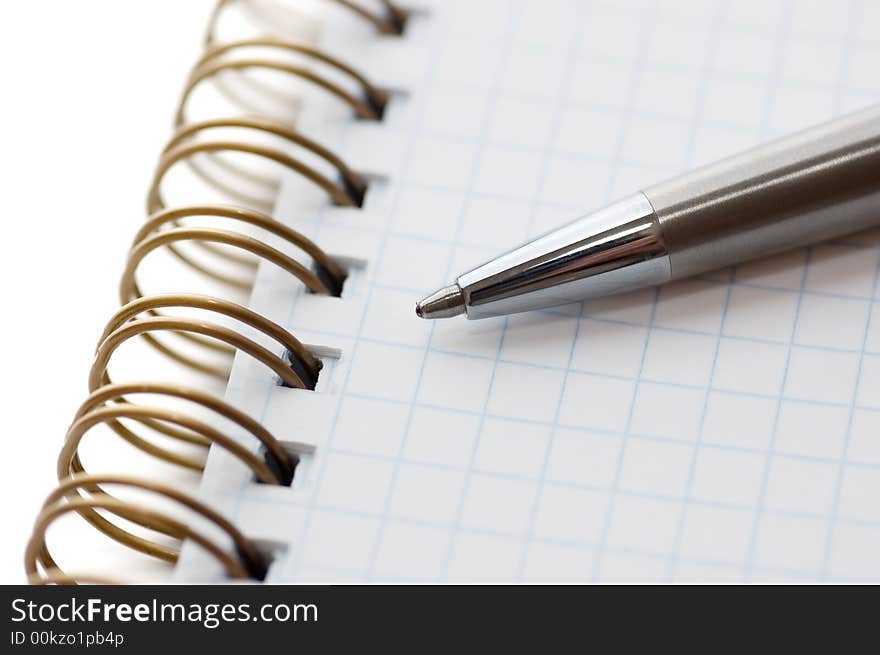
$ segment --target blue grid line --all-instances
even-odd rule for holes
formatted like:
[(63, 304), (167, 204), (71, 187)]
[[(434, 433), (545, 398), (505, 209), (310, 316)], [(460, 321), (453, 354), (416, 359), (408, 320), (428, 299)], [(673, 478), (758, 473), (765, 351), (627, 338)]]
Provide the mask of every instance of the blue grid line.
[[(870, 332), (872, 305), (868, 304), (868, 315), (861, 345), (861, 354), (856, 373), (856, 381), (853, 389), (852, 402), (849, 412), (846, 431), (842, 446), (840, 462), (837, 467), (836, 479), (831, 509), (827, 519), (828, 524), (820, 572), (822, 580), (828, 579), (833, 549), (836, 523), (840, 520), (839, 513), (844, 480), (846, 473), (853, 426), (855, 417), (865, 355), (868, 354), (867, 345)], [(848, 27), (851, 39), (856, 34), (864, 8), (861, 0), (851, 0)], [(839, 78), (842, 88), (848, 78), (853, 51), (852, 42), (845, 43)], [(878, 290), (878, 279), (880, 279), (880, 255), (879, 253), (873, 279), (871, 297), (876, 299)], [(837, 111), (841, 111), (841, 90), (838, 91)]]
[[(653, 331), (693, 336), (718, 338), (722, 340), (773, 346), (789, 346), (788, 341), (721, 333), (688, 328), (654, 325)], [(592, 315), (577, 317), (560, 312), (538, 310), (548, 316), (564, 317), (576, 320), (580, 323), (593, 321), (597, 323), (617, 325), (639, 328), (646, 328), (648, 324)], [(861, 348), (851, 348), (804, 343), (795, 341), (792, 345), (799, 349), (842, 354), (863, 354)], [(420, 351), (426, 348), (425, 344), (409, 343), (374, 337), (363, 337), (363, 342)], [(471, 352), (458, 351), (442, 347), (426, 346), (434, 353), (460, 356), (473, 360), (494, 361), (494, 357)], [(569, 370), (562, 366), (538, 363), (531, 361), (501, 358), (500, 363), (514, 364), (538, 370), (557, 371)], [(631, 380), (634, 378), (621, 374), (609, 373), (595, 370), (574, 368), (574, 372), (602, 375), (614, 379)], [(348, 338), (348, 334), (326, 330), (309, 330), (323, 336), (342, 338)], [(704, 385), (692, 385), (670, 381), (674, 386), (678, 386), (703, 389)], [(880, 351), (864, 350), (865, 355), (880, 355)], [(724, 292), (729, 295), (730, 287)]]
[[(575, 109), (610, 118), (616, 118), (623, 112), (631, 113), (634, 119), (648, 119), (653, 122), (689, 125), (691, 118), (682, 115), (666, 113), (655, 109), (636, 106), (619, 106), (590, 100), (589, 104), (568, 98), (559, 109)], [(567, 149), (548, 140), (544, 146), (488, 138), (485, 145), (529, 153), (545, 153), (576, 161), (613, 164), (612, 157)], [(796, 82), (784, 79), (777, 84), (777, 88), (784, 86), (797, 90), (816, 90), (826, 92), (832, 91), (841, 98), (847, 95), (865, 96), (867, 100), (875, 97), (876, 91), (849, 87), (837, 83), (800, 85)], [(706, 117), (704, 126), (749, 136), (754, 134), (755, 125)], [(421, 134), (430, 138), (437, 138), (451, 144), (472, 145), (473, 140), (464, 135), (435, 128), (425, 128)], [(546, 96), (522, 91), (500, 89), (497, 94), (498, 98), (521, 100), (525, 102), (546, 101)], [(620, 163), (668, 175), (670, 167), (651, 162), (621, 158)], [(669, 68), (649, 64), (645, 71), (693, 75), (699, 68)], [(459, 89), (483, 96), (483, 87), (461, 82), (442, 82), (447, 88)], [(744, 81), (756, 83), (765, 81), (765, 77), (759, 74), (737, 75), (727, 75), (731, 80)], [(724, 77), (725, 71), (716, 68), (713, 75)], [(628, 66), (630, 61), (623, 61)]]
[[(304, 575), (313, 574), (316, 581), (323, 583), (328, 582), (328, 576), (332, 585), (333, 575), (348, 580), (358, 577), (359, 569), (344, 567), (336, 567), (321, 565), (310, 565), (304, 569)], [(813, 580), (812, 575), (799, 570), (776, 566), (756, 566), (755, 570), (773, 580), (777, 578), (781, 581), (808, 582)], [(614, 555), (637, 559), (642, 559), (664, 561), (664, 556), (651, 552), (642, 552), (634, 549), (616, 548), (610, 548), (609, 552)], [(737, 570), (740, 565), (730, 562), (697, 558), (688, 560), (687, 564), (721, 570)], [(381, 578), (389, 584), (423, 584), (427, 581), (425, 577), (414, 577), (397, 574), (383, 574)], [(855, 578), (840, 576), (835, 578), (835, 582), (842, 584), (858, 584), (864, 582), (861, 578)], [(548, 544), (565, 547), (570, 545), (562, 543), (545, 542)], [(580, 550), (592, 550), (587, 546), (577, 545)], [(525, 580), (523, 584), (531, 584), (531, 580)], [(614, 583), (618, 578), (612, 578), (609, 582)]]
[[(557, 426), (564, 429), (614, 436), (625, 436), (662, 443), (679, 444), (693, 444), (695, 439), (685, 436), (674, 436), (636, 432), (588, 425), (530, 418), (518, 418), (517, 421), (524, 424), (545, 427)], [(730, 396), (788, 403), (849, 410), (851, 407), (859, 411), (875, 413), (880, 411), (880, 406), (874, 406), (826, 401), (819, 401), (775, 394), (768, 394), (709, 387), (710, 395)], [(452, 407), (421, 401), (399, 400), (361, 392), (348, 391), (343, 396), (381, 403), (426, 409), (452, 414), (480, 418), (484, 412)], [(697, 385), (690, 385), (659, 381), (643, 377), (640, 382), (644, 385), (658, 386), (693, 391), (706, 391), (705, 387)], [(735, 452), (755, 454), (766, 454), (772, 451), (745, 447), (741, 447), (720, 443), (705, 443), (703, 447), (714, 447)], [(602, 374), (598, 374), (572, 369), (571, 372), (598, 378), (636, 382), (637, 378), (633, 378)], [(804, 458), (817, 462), (835, 463), (839, 460), (782, 451), (787, 456)], [(508, 415), (485, 412), (486, 419), (512, 420)], [(870, 468), (875, 465), (871, 463), (850, 462), (854, 465)], [(252, 384), (263, 384), (265, 380), (257, 377)], [(271, 381), (265, 385), (268, 389), (279, 385)], [(500, 359), (499, 364), (517, 364)]]
[[(251, 505), (259, 505), (308, 508), (336, 515), (354, 517), (379, 521), (383, 519), (409, 525), (445, 530), (455, 526), (454, 522), (437, 521), (400, 515), (386, 515), (381, 512), (374, 512), (325, 503), (312, 503), (308, 501), (295, 501), (280, 503), (276, 500), (255, 495), (243, 498), (243, 503)], [(507, 538), (520, 542), (526, 535), (525, 531), (504, 530), (495, 528), (468, 526), (460, 526), (460, 532)], [(656, 501), (673, 505), (681, 505), (683, 497), (657, 494), (620, 489), (617, 493), (623, 497)], [(828, 517), (823, 513), (816, 513), (768, 508), (764, 515), (786, 518), (807, 520), (822, 522)], [(691, 503), (701, 507), (742, 512), (747, 512), (753, 509), (753, 505), (700, 499), (692, 499)], [(602, 540), (596, 541), (547, 537), (534, 535), (530, 540), (539, 543), (553, 543), (561, 545), (581, 545), (602, 550)], [(866, 519), (851, 517), (839, 517), (838, 522), (842, 524), (880, 529), (880, 520)], [(671, 552), (664, 552), (662, 557), (670, 562), (676, 555)], [(606, 492), (608, 488), (598, 487), (587, 491)], [(683, 556), (679, 558), (681, 562), (692, 562), (693, 558)], [(559, 483), (552, 483), (558, 487), (579, 488)], [(610, 552), (621, 546), (608, 546)], [(662, 551), (645, 551), (658, 553)]]
[[(659, 3), (655, 0), (650, 8), (643, 11), (639, 29), (639, 43), (636, 64), (630, 80), (627, 93), (631, 106), (638, 92), (639, 82), (644, 74), (648, 51), (654, 31), (656, 19), (659, 12)], [(618, 490), (626, 453), (627, 440), (624, 438), (617, 461), (612, 485), (603, 519), (599, 544), (592, 571), (592, 580), (597, 582), (600, 578), (603, 557), (606, 550), (615, 508), (616, 495)], [(628, 433), (631, 427), (642, 374), (648, 350), (651, 329), (656, 315), (659, 297), (659, 290), (654, 288), (649, 319), (639, 365), (637, 377), (634, 386), (624, 433)], [(628, 130), (632, 121), (632, 113), (627, 113), (617, 143), (617, 153), (622, 152)], [(606, 195), (610, 196), (619, 169), (615, 165), (609, 178)]]
[[(843, 441), (840, 458), (837, 464), (836, 478), (831, 510), (826, 519), (828, 524), (822, 562), (820, 569), (820, 575), (823, 580), (828, 578), (831, 561), (836, 523), (840, 521), (839, 513), (844, 479), (848, 466), (853, 465), (848, 459), (849, 447), (851, 442), (853, 425), (858, 407), (856, 401), (859, 395), (865, 351), (858, 363), (846, 430)], [(877, 290), (880, 277), (880, 254), (878, 254), (877, 263), (875, 269), (873, 287)], [(868, 340), (870, 327), (870, 314), (869, 319), (866, 323), (863, 338), (863, 349)]]
[[(685, 493), (673, 543), (673, 552), (666, 578), (671, 582), (675, 579), (687, 521), (689, 504), (694, 502), (692, 495), (700, 453), (705, 446), (704, 442), (706, 421), (708, 413), (709, 402), (712, 396), (714, 379), (716, 374), (719, 355), (723, 340), (722, 335), (727, 317), (732, 293), (732, 286), (727, 286), (718, 336), (714, 348), (710, 370), (709, 382), (706, 388), (700, 412), (699, 425), (696, 439), (690, 461), (687, 479), (685, 483)], [(731, 270), (731, 280), (734, 274)]]
[[(483, 411), (471, 451), (462, 491), (455, 513), (455, 518), (450, 531), (447, 549), (442, 571), (442, 579), (448, 579), (449, 571), (453, 561), (458, 533), (462, 530), (461, 522), (471, 480), (471, 474), (478, 449), (493, 389), (499, 357), (502, 350), (508, 325), (506, 318), (503, 325), (490, 375)], [(488, 121), (492, 116), (494, 107), (497, 102), (497, 95), (489, 102), (481, 129), (481, 133), (475, 158), (473, 173), (466, 197), (472, 192), (476, 174), (480, 166), (488, 125)], [(505, 28), (507, 34), (511, 33), (516, 20), (521, 13), (523, 0), (514, 0), (508, 8), (507, 22)], [(514, 44), (509, 40), (505, 40), (499, 62), (499, 71), (506, 70)], [(493, 89), (499, 84), (500, 75), (495, 75)], [(457, 230), (459, 234), (463, 226), (460, 221)]]
[[(386, 520), (391, 504), (399, 474), (405, 446), (410, 432), (417, 399), (421, 389), (428, 358), (432, 351), (431, 346), (436, 330), (436, 322), (432, 322), (427, 341), (422, 350), (421, 366), (413, 393), (413, 402), (409, 405), (403, 437), (400, 442), (397, 455), (394, 459), (391, 480), (386, 495), (382, 516), (379, 520), (378, 535), (367, 566), (367, 579), (371, 579), (377, 562), (385, 532)], [(467, 202), (464, 201), (456, 219), (457, 223), (452, 247), (449, 253), (444, 274), (445, 280), (454, 274), (453, 267), (456, 245), (460, 238), (467, 210)], [(488, 130), (488, 126), (496, 103), (490, 100), (485, 109), (480, 133), (484, 140)], [(476, 177), (481, 161), (480, 154), (483, 140), (477, 140), (477, 154), (474, 159), (469, 179), (473, 181)], [(502, 71), (507, 66), (509, 49), (503, 50), (499, 60), (499, 67)], [(511, 28), (515, 10), (511, 8), (507, 28)], [(497, 100), (497, 96), (491, 88), (488, 96)], [(454, 533), (450, 538), (450, 549), (454, 540)], [(495, 76), (496, 80), (500, 79), (500, 74)], [(467, 191), (464, 198), (467, 200)]]
[[(563, 429), (611, 437), (623, 437), (652, 442), (679, 445), (694, 445), (694, 439), (686, 437), (677, 437), (610, 429), (546, 420), (517, 418), (515, 422), (536, 426), (553, 428), (554, 426)], [(767, 455), (771, 450), (704, 441), (703, 448), (747, 454)], [(417, 402), (415, 408), (479, 418), (483, 416), (483, 412), (448, 407), (430, 403)], [(827, 463), (836, 464), (839, 460), (832, 458), (793, 452), (775, 450), (779, 456), (817, 463)], [(361, 399), (401, 406), (410, 406), (411, 402), (383, 398), (367, 394), (348, 392), (345, 397)], [(880, 462), (850, 462), (850, 465), (869, 469), (880, 468)], [(513, 421), (510, 416), (485, 412), (486, 419)], [(857, 406), (856, 410), (880, 412), (880, 409)], [(848, 405), (840, 404), (833, 407), (847, 410)], [(354, 451), (343, 449), (338, 452), (354, 453)], [(802, 401), (782, 399), (788, 402), (798, 403)], [(424, 463), (417, 460), (406, 459), (409, 462)], [(776, 396), (761, 399), (776, 400)], [(805, 401), (804, 404), (814, 404)]]
[[(868, 304), (868, 318), (867, 318), (861, 344), (861, 354), (856, 373), (856, 381), (853, 388), (852, 401), (849, 411), (846, 430), (841, 449), (840, 461), (837, 467), (835, 484), (831, 508), (827, 518), (826, 536), (820, 570), (820, 578), (827, 581), (831, 564), (836, 523), (839, 519), (840, 505), (844, 481), (847, 469), (848, 457), (856, 411), (857, 400), (859, 393), (864, 359), (866, 354), (871, 322), (871, 304)], [(864, 8), (861, 0), (850, 0), (849, 7), (848, 32), (852, 39), (855, 35), (861, 22)], [(844, 86), (849, 74), (853, 51), (851, 42), (845, 42), (839, 76), (840, 86)], [(876, 297), (878, 289), (878, 278), (880, 278), (880, 252), (878, 254), (872, 285), (871, 297)], [(836, 109), (839, 114), (842, 110), (841, 103), (841, 93), (839, 89)]]
[[(544, 536), (536, 536), (532, 539), (534, 543), (593, 550), (600, 553), (600, 543), (589, 540), (583, 540)], [(629, 554), (652, 558), (669, 563), (673, 555), (661, 550), (642, 549), (625, 546), (607, 546), (603, 551), (612, 554)], [(333, 515), (374, 520), (381, 518), (381, 514), (330, 505), (317, 504), (316, 509)], [(386, 519), (395, 524), (445, 531), (450, 527), (447, 523), (403, 516), (391, 516)], [(461, 527), (463, 533), (520, 541), (523, 536), (520, 532), (480, 527)], [(679, 559), (684, 564), (715, 564), (741, 570), (741, 561), (734, 559), (714, 559), (690, 556)], [(767, 515), (781, 517), (820, 521), (825, 518), (823, 514), (816, 514), (775, 510), (767, 509)], [(812, 578), (815, 574), (809, 570), (768, 565), (755, 565), (754, 570), (777, 570)], [(749, 507), (743, 507), (733, 504), (703, 501), (697, 501), (700, 505), (717, 509), (748, 511)], [(849, 525), (876, 528), (880, 527), (880, 522), (845, 518), (841, 518), (840, 523)], [(653, 495), (622, 491), (621, 495), (635, 498), (656, 499)], [(351, 568), (355, 578), (360, 578), (364, 572)], [(679, 498), (662, 499), (670, 503), (681, 503)], [(303, 503), (290, 503), (285, 506), (302, 507)], [(248, 501), (259, 503), (262, 499), (255, 498)]]
[[(577, 342), (581, 321), (575, 319), (575, 326), (567, 358), (567, 366), (561, 383), (549, 438), (545, 446), (536, 490), (528, 520), (528, 525), (515, 579), (522, 580), (526, 569), (530, 544), (533, 537), (543, 495), (543, 487), (557, 430), (558, 421), (563, 404), (570, 370)], [(551, 130), (547, 142), (552, 143), (556, 141), (561, 122), (562, 108), (567, 98), (571, 80), (574, 74), (574, 62), (580, 50), (584, 28), (588, 15), (583, 6), (579, 4), (576, 19), (580, 28), (574, 31), (566, 48), (567, 56), (559, 87), (556, 92)], [(532, 231), (549, 172), (550, 154), (546, 152), (542, 158), (538, 182), (530, 210), (528, 233)]]
[[(685, 487), (684, 496), (676, 526), (671, 555), (666, 575), (668, 580), (675, 580), (688, 514), (688, 504), (691, 500), (696, 471), (703, 441), (709, 402), (720, 351), (733, 288), (731, 283), (735, 277), (735, 269), (730, 269), (724, 297), (723, 307), (711, 362), (709, 380), (704, 393), (697, 435), (692, 451)], [(707, 39), (704, 68), (701, 76), (696, 110), (694, 114), (688, 143), (686, 147), (683, 166), (688, 168), (693, 164), (698, 134), (704, 123), (709, 81), (713, 75), (717, 49), (717, 40), (723, 21), (724, 11), (727, 7), (729, 0), (717, 0), (711, 23), (707, 33)]]
[[(413, 401), (417, 407), (436, 410), (448, 413), (479, 417), (482, 412), (460, 408), (448, 407), (431, 402), (400, 400), (362, 392), (347, 392), (344, 396), (391, 404), (408, 405)], [(762, 400), (779, 400), (779, 395), (712, 387), (708, 390), (714, 394)], [(781, 400), (786, 403), (841, 409), (848, 409), (851, 404), (832, 401), (820, 401), (783, 395)], [(703, 391), (706, 387), (641, 378), (641, 382), (646, 385), (696, 391)], [(570, 424), (560, 423), (560, 427), (585, 430), (595, 430), (611, 434), (625, 434), (624, 431), (597, 427), (585, 424)], [(632, 378), (582, 371), (575, 369), (571, 372), (603, 379), (635, 382), (637, 378)], [(553, 421), (530, 418), (520, 418), (516, 420), (526, 424), (540, 426), (553, 426)], [(856, 404), (855, 410), (869, 412), (880, 412), (880, 406)], [(510, 416), (487, 413), (488, 418), (510, 418)], [(693, 443), (693, 439), (681, 437), (678, 442)], [(274, 380), (265, 386), (270, 389), (279, 385)], [(258, 384), (266, 382), (261, 378), (252, 381)], [(499, 364), (511, 364), (503, 360), (499, 360)], [(651, 437), (630, 432), (636, 436)], [(655, 437), (671, 439), (670, 437)]]
[[(542, 477), (540, 473), (536, 476), (504, 472), (497, 470), (474, 467), (472, 473), (486, 477), (515, 482), (535, 482), (543, 479), (542, 484), (549, 484), (584, 491), (610, 491), (610, 487), (561, 479), (548, 478), (546, 474)], [(389, 463), (398, 461), (396, 456), (347, 448), (332, 447), (323, 449), (327, 453), (359, 458), (367, 461)], [(400, 459), (400, 464), (415, 467), (430, 468), (451, 473), (463, 473), (467, 471), (466, 467), (407, 456)], [(843, 459), (834, 457), (827, 457), (789, 452), (777, 451), (777, 458), (815, 464), (840, 465)], [(757, 448), (750, 448), (705, 442), (700, 447), (705, 450), (752, 455), (765, 458), (769, 451)], [(690, 446), (695, 442), (663, 437), (656, 437), (629, 433), (626, 438), (641, 441), (662, 444)], [(845, 462), (848, 467), (880, 471), (880, 463)], [(622, 435), (593, 432), (581, 429), (574, 431), (589, 432), (594, 436), (610, 440), (622, 439)], [(647, 495), (661, 500), (673, 497), (661, 495)], [(490, 415), (486, 418), (511, 421), (509, 418), (494, 417)], [(559, 423), (558, 428), (574, 430)], [(737, 506), (742, 510), (747, 505)], [(640, 492), (629, 492), (635, 494)]]
[[(775, 410), (774, 423), (756, 505), (754, 512), (746, 559), (743, 570), (743, 579), (747, 581), (750, 577), (756, 556), (761, 517), (763, 513), (773, 463), (784, 394), (789, 375), (793, 346), (796, 336), (803, 296), (803, 290), (806, 286), (811, 260), (811, 248), (805, 250), (805, 260), (795, 307), (795, 313), (790, 337), (791, 345), (788, 346), (780, 386), (779, 399)], [(786, 1), (775, 43), (773, 73), (769, 82), (764, 111), (764, 137), (769, 130), (770, 115), (777, 91), (776, 82), (780, 74), (780, 67), (791, 36), (791, 21), (795, 8), (792, 0)]]
[[(599, 154), (592, 154), (566, 148), (564, 145), (547, 145), (543, 147), (521, 141), (512, 141), (491, 139), (487, 142), (489, 146), (532, 153), (546, 151), (565, 159), (595, 163), (608, 163), (610, 157)], [(569, 100), (562, 109), (572, 109), (610, 118), (618, 115), (623, 107), (592, 101), (588, 103), (573, 100)], [(690, 119), (680, 114), (666, 113), (653, 109), (640, 108), (633, 113), (638, 117), (649, 119), (657, 123), (667, 123), (671, 125), (689, 125)], [(755, 125), (714, 118), (705, 118), (705, 126), (733, 133), (748, 134), (753, 133)], [(441, 128), (425, 129), (426, 136), (441, 139), (445, 142), (468, 145), (473, 142), (466, 136), (454, 131), (446, 131)], [(662, 174), (668, 174), (669, 170), (668, 166), (639, 160), (621, 159), (626, 165), (656, 171)], [(545, 96), (516, 91), (508, 90), (500, 93), (501, 97), (534, 103)], [(478, 87), (465, 86), (467, 90), (477, 93)], [(821, 85), (822, 90), (827, 90), (829, 85)], [(750, 82), (759, 76), (749, 76)], [(449, 84), (454, 89), (459, 85)]]
[[(784, 77), (779, 86), (797, 91), (825, 92), (838, 90), (838, 85), (798, 78)], [(715, 77), (725, 81), (749, 83), (760, 83), (764, 77), (759, 73), (718, 68)], [(625, 108), (617, 105), (591, 102), (587, 103), (572, 99), (566, 103), (565, 108), (582, 108), (587, 111), (608, 112), (618, 111)], [(684, 66), (677, 66), (664, 63), (652, 63), (647, 66), (647, 71), (673, 75), (691, 75), (694, 69)], [(655, 110), (639, 108), (635, 115), (642, 117), (679, 123), (687, 121), (678, 115)], [(504, 97), (526, 101), (543, 100), (540, 94), (511, 89), (506, 89), (501, 92)], [(844, 86), (843, 95), (874, 97), (875, 91), (867, 87), (856, 86)], [(746, 124), (714, 119), (707, 124), (724, 129), (736, 130), (745, 128)], [(597, 55), (595, 62), (625, 67), (631, 61), (610, 57), (603, 57), (602, 53), (593, 52)], [(469, 90), (478, 88), (466, 82), (443, 82), (451, 86)]]
[[(800, 44), (818, 46), (843, 46), (850, 43), (866, 51), (880, 51), (880, 41), (874, 42), (862, 39), (847, 42), (845, 36), (840, 38), (812, 38), (808, 35), (802, 33), (797, 36)], [(838, 84), (798, 77), (782, 77), (785, 85), (797, 90), (836, 91)], [(595, 48), (591, 48), (588, 43), (584, 49), (593, 61), (599, 64), (625, 66), (632, 63), (632, 59), (624, 56), (620, 56)], [(760, 73), (723, 67), (719, 67), (716, 75), (721, 78), (751, 83), (760, 83), (765, 80)], [(678, 65), (668, 62), (648, 62), (646, 69), (650, 72), (657, 72), (675, 74), (692, 74), (693, 68), (686, 65)], [(765, 38), (769, 35), (761, 30), (740, 29), (744, 26), (727, 17), (724, 26), (724, 34), (730, 36), (754, 36)], [(865, 87), (848, 85), (843, 87), (845, 92), (873, 95), (876, 90)], [(452, 84), (467, 88), (476, 88), (475, 84), (467, 81), (443, 79), (443, 84)], [(504, 89), (503, 93), (517, 95), (530, 98), (543, 96), (519, 90)], [(539, 52), (548, 48), (533, 42), (523, 42), (523, 46)], [(484, 45), (492, 44), (492, 39), (472, 37), (472, 40)], [(456, 35), (462, 43), (467, 43), (467, 36)], [(683, 25), (688, 23), (687, 17), (677, 16)], [(695, 21), (691, 21), (697, 28), (702, 27)]]
[[(725, 34), (733, 36), (750, 36), (766, 38), (771, 35), (772, 30), (741, 19), (729, 18), (725, 21)], [(621, 4), (609, 1), (593, 3), (603, 10), (603, 15), (608, 16), (632, 17), (637, 19), (641, 16), (643, 7), (636, 3)], [(841, 43), (845, 36), (835, 37), (810, 32), (802, 35), (799, 39), (806, 45), (836, 45)], [(702, 26), (701, 19), (682, 13), (677, 13), (671, 21), (662, 15), (657, 23), (671, 25), (682, 25), (692, 28), (698, 28)], [(857, 43), (862, 47), (873, 49), (880, 49), (880, 40), (860, 37)], [(481, 39), (469, 32), (455, 33), (457, 37), (477, 41)], [(539, 48), (543, 45), (525, 39), (525, 44), (535, 48)], [(610, 54), (590, 49), (590, 54), (598, 52), (612, 58)]]

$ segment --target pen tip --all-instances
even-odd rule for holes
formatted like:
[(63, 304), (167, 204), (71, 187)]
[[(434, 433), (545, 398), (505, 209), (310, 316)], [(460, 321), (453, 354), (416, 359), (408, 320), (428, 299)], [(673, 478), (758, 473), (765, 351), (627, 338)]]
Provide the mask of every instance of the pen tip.
[(460, 288), (457, 284), (453, 284), (437, 291), (416, 304), (416, 315), (421, 318), (428, 319), (448, 318), (460, 315), (466, 312), (464, 297)]

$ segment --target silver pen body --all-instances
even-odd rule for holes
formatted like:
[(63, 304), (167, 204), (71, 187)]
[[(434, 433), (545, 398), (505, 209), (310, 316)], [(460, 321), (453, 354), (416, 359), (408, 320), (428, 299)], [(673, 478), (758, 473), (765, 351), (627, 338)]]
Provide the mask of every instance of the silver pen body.
[(880, 105), (791, 135), (646, 189), (521, 246), (460, 276), (455, 284), (420, 303), (419, 314), (431, 318), (431, 301), (439, 308), (436, 317), (465, 313), (473, 319), (523, 312), (659, 284), (880, 225)]

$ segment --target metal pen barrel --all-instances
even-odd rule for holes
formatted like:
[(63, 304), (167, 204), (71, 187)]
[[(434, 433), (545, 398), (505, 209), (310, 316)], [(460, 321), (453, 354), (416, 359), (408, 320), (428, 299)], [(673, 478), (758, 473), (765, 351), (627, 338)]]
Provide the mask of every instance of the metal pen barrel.
[(670, 254), (672, 278), (680, 278), (869, 228), (880, 223), (880, 106), (871, 108), (782, 138), (645, 190), (659, 221), (664, 242)]
[(533, 310), (659, 284), (880, 225), (880, 105), (774, 141), (643, 190), (547, 234), (459, 276), (455, 283), (431, 295), (416, 306), (418, 315), (426, 318), (441, 318), (464, 314), (473, 319)]

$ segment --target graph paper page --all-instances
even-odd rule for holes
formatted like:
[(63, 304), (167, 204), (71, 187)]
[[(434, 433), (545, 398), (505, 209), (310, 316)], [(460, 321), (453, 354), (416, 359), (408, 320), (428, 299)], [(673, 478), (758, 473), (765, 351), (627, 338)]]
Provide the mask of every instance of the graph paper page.
[[(355, 169), (376, 173), (362, 209), (339, 209), (295, 175), (285, 179), (275, 215), (348, 263), (350, 273), (341, 299), (312, 295), (271, 265), (261, 268), (251, 304), (316, 349), (326, 363), (315, 392), (281, 388), (268, 372), (244, 358), (237, 359), (227, 398), (261, 420), (278, 438), (307, 448), (291, 488), (257, 485), (244, 465), (214, 449), (202, 493), (248, 534), (277, 547), (269, 582), (528, 582), (880, 580), (880, 236), (863, 234), (673, 284), (532, 314), (482, 321), (419, 321), (413, 311), (415, 301), (501, 251), (656, 181), (879, 100), (880, 6), (871, 2), (446, 0), (427, 3), (432, 13), (412, 19), (405, 38), (351, 37), (326, 25), (324, 45), (356, 64), (381, 85), (398, 89), (381, 124), (354, 120), (331, 99), (307, 103), (298, 127), (342, 156)], [(212, 575), (207, 559), (188, 546), (177, 574), (185, 580)]]

